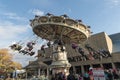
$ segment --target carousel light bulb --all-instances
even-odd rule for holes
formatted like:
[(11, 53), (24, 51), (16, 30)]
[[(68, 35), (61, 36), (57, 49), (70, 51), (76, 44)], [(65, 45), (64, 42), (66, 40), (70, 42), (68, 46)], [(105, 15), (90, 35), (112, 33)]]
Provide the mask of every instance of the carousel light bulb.
[(64, 69), (64, 72), (67, 72), (67, 69)]

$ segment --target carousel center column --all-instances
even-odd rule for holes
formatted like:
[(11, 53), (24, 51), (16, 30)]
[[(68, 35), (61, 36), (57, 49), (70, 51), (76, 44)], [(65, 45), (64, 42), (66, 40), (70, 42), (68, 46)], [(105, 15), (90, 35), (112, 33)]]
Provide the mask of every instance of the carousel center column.
[(53, 53), (52, 57), (53, 55), (52, 60), (53, 60), (51, 66), (53, 76), (55, 74), (62, 73), (66, 75), (70, 74), (69, 73), (69, 69), (71, 66), (71, 65), (68, 61), (67, 57), (67, 53), (64, 45), (58, 40), (56, 41), (54, 41), (53, 49)]

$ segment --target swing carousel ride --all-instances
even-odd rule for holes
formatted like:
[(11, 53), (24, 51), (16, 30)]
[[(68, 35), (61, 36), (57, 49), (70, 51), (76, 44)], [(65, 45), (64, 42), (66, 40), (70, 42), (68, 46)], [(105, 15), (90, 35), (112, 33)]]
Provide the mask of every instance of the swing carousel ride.
[(73, 43), (78, 44), (79, 44), (87, 40), (88, 36), (89, 37), (91, 33), (89, 26), (84, 25), (81, 20), (74, 20), (70, 18), (65, 14), (60, 16), (55, 16), (52, 14), (49, 13), (44, 16), (37, 16), (37, 14), (33, 20), (30, 20), (31, 24), (30, 24), (32, 28), (34, 33), (43, 39), (50, 41), (54, 42), (53, 43), (52, 60), (52, 64), (50, 66), (51, 70), (52, 68), (53, 74), (61, 72), (66, 72), (64, 73), (69, 74), (69, 69), (71, 66), (72, 65), (68, 62), (67, 55), (67, 51), (65, 45)]
[[(66, 14), (59, 16), (55, 16), (52, 14), (48, 13), (44, 16), (39, 16), (35, 15), (35, 18), (31, 20), (30, 19), (30, 24), (32, 28), (33, 32), (38, 36), (33, 35), (32, 38), (28, 38), (27, 43), (23, 42), (25, 41), (20, 41), (16, 43), (14, 43), (9, 47), (13, 50), (17, 51), (22, 54), (31, 56), (35, 55), (35, 53), (34, 49), (37, 44), (40, 44), (41, 50), (44, 54), (45, 52), (45, 50), (46, 44), (49, 49), (52, 44), (52, 52), (50, 56), (52, 55), (52, 64), (50, 65), (50, 69), (52, 69), (52, 73), (55, 74), (55, 73), (64, 72), (67, 76), (69, 73), (69, 69), (71, 66), (70, 62), (74, 61), (89, 60), (99, 59), (111, 57), (110, 52), (106, 50), (103, 49), (97, 50), (90, 45), (85, 42), (91, 35), (90, 26), (83, 24), (82, 20), (74, 20), (70, 18)], [(74, 49), (76, 54), (77, 52), (81, 55), (79, 56), (68, 57), (68, 55), (67, 53), (71, 51), (67, 50), (67, 49), (66, 45), (71, 45), (72, 49)], [(45, 55), (43, 54), (37, 54), (37, 57), (45, 57)], [(86, 55), (86, 50), (87, 52), (88, 55)], [(80, 45), (83, 44), (84, 44), (84, 46)], [(74, 51), (73, 53), (70, 54), (74, 54)]]

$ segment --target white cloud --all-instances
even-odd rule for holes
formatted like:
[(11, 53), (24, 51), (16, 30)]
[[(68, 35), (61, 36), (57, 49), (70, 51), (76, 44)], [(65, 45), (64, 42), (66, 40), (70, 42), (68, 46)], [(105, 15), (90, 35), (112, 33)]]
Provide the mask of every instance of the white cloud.
[(36, 15), (43, 16), (44, 14), (44, 12), (38, 9), (35, 9), (28, 11), (34, 15)]
[(24, 55), (22, 53), (18, 53), (16, 50), (16, 52), (11, 50), (9, 50), (10, 54), (14, 55), (13, 56), (13, 60), (20, 63), (20, 65), (21, 63), (23, 67), (24, 67), (29, 64), (29, 61), (35, 61), (36, 59), (34, 56)]
[[(30, 29), (31, 29), (29, 25), (30, 24), (23, 24), (25, 23), (20, 24), (22, 23), (17, 23), (16, 19), (17, 20), (20, 22), (20, 21), (24, 21), (24, 22), (28, 20), (28, 19), (24, 17), (20, 17), (18, 14), (10, 12), (8, 12), (4, 9), (3, 11), (0, 10), (1, 11), (0, 14), (1, 18), (0, 19), (0, 48), (9, 48), (9, 47), (13, 41), (17, 42), (19, 42), (15, 40), (21, 40), (21, 37), (25, 37), (25, 36), (24, 34), (28, 34), (28, 36), (26, 36), (26, 38), (27, 37), (33, 33), (29, 33)], [(32, 56), (24, 55), (17, 53), (19, 52), (15, 53), (17, 52), (12, 52), (13, 56), (13, 60), (19, 62), (24, 66), (26, 66), (29, 62), (30, 60), (34, 60), (36, 59)], [(2, 7), (0, 4), (0, 8)], [(15, 22), (12, 22), (13, 21)]]
[[(27, 18), (20, 17), (15, 13), (8, 13), (5, 11), (1, 12), (0, 11), (0, 16), (4, 17), (2, 18), (0, 18), (0, 39), (1, 45), (0, 43), (0, 48), (4, 48), (5, 46), (5, 48), (12, 42), (10, 41), (22, 39), (21, 38), (23, 32), (23, 34), (29, 31), (30, 29), (30, 27), (27, 23), (27, 25), (23, 23), (21, 24), (17, 23), (16, 20), (19, 20), (19, 22), (22, 21), (27, 22), (25, 21), (26, 19)], [(14, 19), (14, 23), (13, 21), (12, 23), (13, 20), (10, 19)]]
[(22, 33), (26, 32), (28, 28), (27, 25), (17, 25), (9, 21), (0, 21), (0, 37), (3, 39), (7, 39), (15, 37), (19, 34)]
[[(9, 47), (12, 42), (10, 41), (13, 41), (14, 43), (14, 40), (18, 39), (22, 40), (19, 38), (21, 37), (20, 35), (21, 33), (24, 37), (24, 33), (25, 35), (28, 30), (29, 29), (31, 28), (27, 25), (19, 25), (21, 24), (18, 25), (12, 22), (8, 21), (4, 21), (0, 20), (0, 39), (1, 45), (0, 43), (0, 48), (9, 48)], [(22, 64), (23, 67), (27, 65), (28, 65), (29, 61), (31, 60), (32, 61), (36, 59), (32, 56), (26, 55), (24, 55), (19, 53), (15, 51), (16, 52), (12, 51), (11, 54), (13, 54), (13, 60)], [(27, 35), (26, 37), (28, 37)], [(16, 42), (17, 42), (16, 40), (15, 43)]]
[(23, 17), (18, 16), (16, 13), (7, 12), (5, 13), (1, 13), (7, 17), (7, 18), (16, 20), (27, 21), (27, 19)]
[(108, 3), (106, 4), (111, 7), (111, 8), (120, 6), (120, 0), (104, 0)]
[(114, 4), (112, 5), (118, 6), (120, 3), (120, 1), (118, 0), (112, 0), (110, 1)]

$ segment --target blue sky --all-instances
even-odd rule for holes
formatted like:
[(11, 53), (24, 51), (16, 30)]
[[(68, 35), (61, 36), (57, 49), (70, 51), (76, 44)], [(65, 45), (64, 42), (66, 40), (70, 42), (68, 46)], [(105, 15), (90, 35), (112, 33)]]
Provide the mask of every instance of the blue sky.
[[(93, 34), (105, 31), (108, 35), (110, 34), (119, 33), (120, 31), (120, 0), (9, 0), (11, 1), (5, 0), (0, 0), (0, 48), (8, 47), (12, 42), (17, 41), (24, 40), (30, 36), (33, 36), (33, 33), (31, 28), (29, 24), (30, 24), (29, 20), (34, 18), (34, 15), (44, 15), (49, 12), (50, 13), (60, 16), (58, 15), (66, 14), (71, 18), (76, 19), (80, 19), (82, 20), (84, 24), (92, 26), (91, 27), (91, 31), (92, 29)], [(17, 58), (16, 60), (20, 61), (24, 59), (24, 57), (27, 61), (32, 60), (34, 60), (34, 58), (29, 56), (25, 56), (18, 54), (15, 54), (15, 58)], [(24, 65), (28, 63), (29, 62), (23, 62)], [(18, 57), (18, 55), (20, 55), (19, 58)]]

